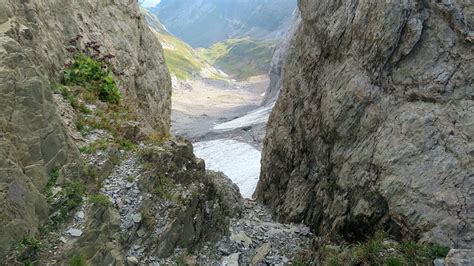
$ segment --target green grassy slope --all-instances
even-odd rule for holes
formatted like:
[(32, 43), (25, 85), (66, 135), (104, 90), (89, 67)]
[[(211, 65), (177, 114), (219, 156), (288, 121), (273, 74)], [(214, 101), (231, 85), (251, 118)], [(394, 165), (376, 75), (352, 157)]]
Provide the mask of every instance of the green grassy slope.
[(267, 74), (273, 51), (276, 43), (272, 41), (261, 41), (248, 38), (244, 38), (242, 39), (231, 39), (217, 43), (207, 49), (199, 49), (200, 54), (211, 64), (216, 66), (234, 78), (241, 80), (246, 79), (252, 76)]
[(171, 74), (174, 74), (178, 79), (182, 79), (184, 80), (189, 79), (194, 75), (202, 76), (207, 78), (220, 79), (224, 79), (223, 75), (211, 66), (206, 60), (201, 57), (200, 53), (196, 52), (193, 48), (178, 38), (170, 34), (161, 23), (158, 18), (146, 9), (142, 8), (142, 12), (149, 25), (153, 30), (163, 47), (166, 62)]
[(155, 33), (157, 37), (163, 45), (165, 58), (166, 62), (171, 73), (175, 75), (180, 79), (187, 79), (191, 78), (193, 74), (199, 73), (208, 66), (205, 60), (201, 59), (199, 54), (195, 51), (188, 45), (177, 38), (171, 35), (164, 33)]

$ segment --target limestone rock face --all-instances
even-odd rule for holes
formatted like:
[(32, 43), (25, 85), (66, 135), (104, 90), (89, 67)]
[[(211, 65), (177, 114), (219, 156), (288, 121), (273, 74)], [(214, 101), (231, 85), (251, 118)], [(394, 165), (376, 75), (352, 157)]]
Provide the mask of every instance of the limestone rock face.
[(135, 106), (143, 127), (166, 135), (169, 131), (171, 82), (164, 61), (161, 47), (141, 17), (137, 3), (133, 0), (77, 1), (29, 1), (2, 0), (0, 4), (0, 181), (0, 221), (2, 225), (0, 232), (0, 258), (5, 249), (26, 235), (35, 234), (37, 225), (48, 217), (49, 207), (41, 194), (52, 170), (78, 161), (79, 155), (76, 149), (67, 136), (61, 120), (56, 112), (51, 90), (51, 81), (58, 81), (65, 64), (71, 60), (72, 55), (66, 51), (72, 39), (81, 34), (83, 41), (96, 41), (101, 44), (101, 52), (113, 55), (112, 63), (125, 102)]
[(369, 235), (379, 226), (399, 237), (438, 242), (455, 247), (473, 246), (473, 233), (474, 135), (474, 88), (473, 5), (463, 1), (321, 1), (299, 0), (302, 19), (286, 64), (282, 90), (270, 118), (262, 159), (262, 172), (256, 194), (258, 200), (270, 206), (278, 218), (285, 221), (303, 222), (313, 227), (318, 234), (339, 234), (350, 240), (357, 240)]

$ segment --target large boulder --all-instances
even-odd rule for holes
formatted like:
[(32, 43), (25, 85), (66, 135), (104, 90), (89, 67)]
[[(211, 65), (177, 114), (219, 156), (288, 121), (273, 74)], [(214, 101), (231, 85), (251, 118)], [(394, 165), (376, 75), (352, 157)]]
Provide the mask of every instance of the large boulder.
[(299, 5), (302, 16), (302, 22), (295, 36), (285, 69), (283, 87), (270, 119), (264, 146), (261, 175), (256, 194), (258, 200), (270, 206), (280, 220), (307, 223), (319, 234), (341, 235), (350, 240), (360, 240), (371, 234), (380, 226), (399, 238), (435, 242), (455, 247), (473, 247), (473, 229), (474, 139), (474, 88), (473, 5), (463, 1), (323, 1), (300, 0)]

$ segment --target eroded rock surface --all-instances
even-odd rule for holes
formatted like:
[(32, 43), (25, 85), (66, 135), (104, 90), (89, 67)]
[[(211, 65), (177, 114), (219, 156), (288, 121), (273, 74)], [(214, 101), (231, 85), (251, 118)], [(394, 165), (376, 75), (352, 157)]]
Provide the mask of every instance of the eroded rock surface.
[(286, 64), (282, 91), (271, 116), (264, 146), (262, 172), (256, 194), (259, 201), (269, 205), (279, 219), (285, 221), (303, 221), (316, 230), (315, 234), (339, 234), (350, 240), (362, 239), (371, 234), (379, 226), (384, 228), (399, 238), (438, 242), (454, 247), (473, 247), (473, 204), (474, 164), (473, 151), (474, 91), (473, 84), (474, 62), (472, 4), (462, 1), (322, 1), (299, 0), (302, 21)]
[(275, 102), (278, 96), (282, 86), (284, 66), (289, 52), (291, 48), (292, 40), (298, 27), (301, 22), (301, 15), (298, 9), (293, 14), (294, 18), (291, 26), (288, 31), (277, 46), (274, 51), (270, 65), (269, 74), (270, 83), (265, 93), (265, 95), (262, 101), (262, 105), (269, 105)]
[(67, 172), (72, 176), (79, 176), (77, 169), (73, 164), (80, 164), (79, 154), (67, 135), (54, 105), (51, 89), (53, 81), (58, 81), (66, 63), (73, 57), (67, 50), (71, 40), (80, 35), (82, 42), (99, 42), (101, 52), (115, 56), (111, 61), (125, 102), (134, 106), (144, 130), (149, 132), (153, 129), (164, 135), (169, 132), (171, 83), (169, 74), (164, 63), (161, 47), (140, 16), (138, 5), (134, 0), (108, 1), (21, 1), (7, 0), (0, 3), (0, 145), (0, 220), (3, 224), (0, 234), (0, 258), (7, 248), (27, 235), (35, 235), (38, 224), (47, 220), (49, 207), (41, 193), (44, 189), (50, 172), (65, 165), (69, 165)]

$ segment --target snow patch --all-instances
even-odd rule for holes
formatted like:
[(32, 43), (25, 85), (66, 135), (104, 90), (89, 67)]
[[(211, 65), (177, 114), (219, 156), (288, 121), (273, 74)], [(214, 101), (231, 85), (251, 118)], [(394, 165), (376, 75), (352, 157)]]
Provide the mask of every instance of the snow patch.
[(274, 104), (258, 108), (248, 113), (244, 116), (238, 118), (224, 123), (218, 124), (213, 127), (214, 130), (223, 131), (227, 131), (235, 129), (249, 126), (257, 124), (266, 123), (268, 119)]
[(250, 145), (245, 143), (229, 139), (219, 139), (217, 140), (199, 142), (194, 144), (194, 151), (197, 156), (205, 160), (207, 169), (222, 172), (226, 175), (236, 184), (237, 184), (243, 197), (247, 198), (251, 198), (258, 182), (260, 171), (260, 165), (261, 153)]

